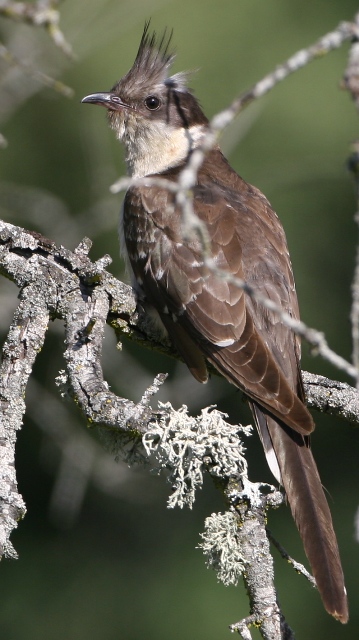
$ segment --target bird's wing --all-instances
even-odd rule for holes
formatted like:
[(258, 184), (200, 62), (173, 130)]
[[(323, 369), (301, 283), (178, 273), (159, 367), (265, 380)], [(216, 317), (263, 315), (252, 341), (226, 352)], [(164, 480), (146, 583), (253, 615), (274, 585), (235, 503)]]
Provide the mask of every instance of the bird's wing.
[[(141, 236), (134, 241), (127, 240), (129, 254), (135, 274), (141, 281), (141, 286), (148, 301), (156, 308), (176, 346), (196, 377), (203, 380), (205, 376), (200, 359), (198, 372), (190, 361), (197, 349), (225, 376), (265, 409), (303, 435), (313, 430), (313, 420), (297, 394), (299, 381), (297, 343), (291, 331), (282, 325), (275, 314), (266, 310), (248, 297), (235, 283), (222, 278), (203, 266), (203, 249), (197, 236), (185, 242), (183, 236), (180, 211), (174, 211), (170, 195), (162, 189), (141, 187), (133, 190), (129, 196), (131, 212), (137, 219), (136, 230), (138, 234), (140, 211), (146, 212), (143, 222), (147, 246), (141, 246)], [(274, 220), (270, 219), (265, 228), (257, 209), (261, 207), (264, 213), (268, 210), (271, 216), (275, 215), (265, 198), (253, 191), (243, 202), (238, 202), (238, 192), (203, 183), (194, 189), (194, 209), (199, 218), (206, 224), (211, 244), (211, 253), (216, 266), (230, 275), (247, 281), (287, 311), (296, 313), (297, 304), (285, 238), (279, 222), (275, 217), (279, 231), (275, 229)]]

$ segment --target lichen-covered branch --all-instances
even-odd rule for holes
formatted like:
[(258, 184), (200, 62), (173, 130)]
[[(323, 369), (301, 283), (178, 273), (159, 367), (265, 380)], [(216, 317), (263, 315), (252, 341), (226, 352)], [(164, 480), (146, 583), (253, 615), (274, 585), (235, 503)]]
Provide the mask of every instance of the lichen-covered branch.
[(273, 559), (270, 552), (266, 528), (266, 511), (269, 506), (279, 506), (283, 499), (279, 492), (273, 491), (266, 496), (257, 486), (250, 483), (244, 485), (244, 490), (235, 480), (229, 482), (226, 493), (230, 501), (237, 520), (237, 528), (238, 544), (241, 550), (242, 558), (246, 568), (243, 576), (250, 602), (250, 615), (244, 619), (230, 626), (231, 631), (237, 631), (244, 640), (251, 640), (250, 626), (258, 627), (262, 636), (265, 640), (294, 639), (293, 633), (283, 616), (278, 601), (274, 581)]
[(329, 378), (308, 372), (303, 372), (303, 377), (307, 402), (308, 406), (321, 412), (341, 418), (353, 424), (359, 425), (359, 393), (357, 389), (346, 383), (328, 379)]
[[(117, 282), (104, 268), (109, 262), (108, 256), (93, 264), (85, 254), (90, 245), (82, 243), (76, 252), (71, 252), (62, 247), (57, 247), (51, 241), (36, 234), (26, 233), (22, 229), (0, 222), (0, 242), (3, 258), (0, 262), (0, 271), (9, 277), (19, 286), (23, 287), (29, 283), (36, 282), (41, 290), (43, 302), (52, 317), (66, 320), (66, 348), (65, 357), (68, 363), (67, 374), (71, 393), (89, 420), (116, 428), (129, 428), (129, 421), (136, 421), (136, 429), (143, 430), (142, 415), (146, 412), (142, 403), (139, 408), (132, 402), (126, 399), (119, 398), (109, 391), (103, 377), (100, 360), (102, 347), (103, 329), (108, 317), (111, 299), (116, 295), (116, 302), (114, 306), (121, 307), (120, 315), (127, 316), (129, 321), (134, 311), (134, 301), (130, 288)], [(146, 420), (151, 417), (147, 411)]]
[[(129, 418), (134, 419), (137, 405), (126, 400), (117, 398), (108, 388), (104, 381), (100, 363), (102, 338), (105, 321), (109, 322), (119, 334), (125, 335), (144, 346), (148, 345), (173, 357), (178, 357), (170, 345), (158, 342), (158, 336), (151, 334), (151, 326), (135, 313), (135, 302), (131, 287), (116, 280), (105, 268), (109, 262), (108, 257), (92, 264), (87, 255), (90, 244), (84, 241), (75, 252), (71, 252), (62, 247), (57, 247), (52, 241), (9, 224), (0, 221), (0, 273), (11, 279), (21, 288), (35, 282), (43, 282), (42, 293), (51, 317), (64, 319), (66, 323), (66, 357), (68, 365), (69, 386), (88, 419), (95, 423), (117, 427)], [(348, 385), (303, 372), (308, 400), (311, 407), (336, 415), (352, 422), (359, 420), (359, 395), (356, 389)], [(137, 424), (136, 428), (142, 432), (144, 428)], [(143, 403), (138, 410), (142, 412), (144, 408)]]
[(15, 447), (17, 431), (21, 428), (23, 416), (25, 411), (25, 390), (37, 354), (42, 348), (49, 319), (49, 311), (42, 295), (40, 284), (30, 282), (22, 291), (20, 303), (16, 311), (2, 350), (2, 360), (0, 368), (0, 555), (7, 557), (16, 557), (16, 553), (10, 543), (9, 536), (19, 520), (25, 515), (26, 510), (22, 499), (17, 490), (17, 486), (15, 466)]
[[(9, 539), (10, 533), (25, 512), (23, 501), (17, 490), (14, 462), (14, 451), (17, 430), (21, 427), (25, 406), (24, 400), (27, 382), (37, 355), (43, 344), (49, 319), (62, 318), (67, 321), (67, 340), (68, 374), (72, 394), (87, 416), (95, 422), (110, 423), (115, 428), (120, 426), (124, 429), (143, 428), (143, 414), (149, 421), (152, 413), (141, 404), (140, 411), (133, 402), (119, 398), (109, 392), (104, 382), (100, 363), (102, 332), (101, 328), (106, 321), (111, 293), (116, 289), (120, 303), (119, 287), (112, 286), (110, 274), (106, 291), (106, 278), (96, 290), (97, 282), (101, 282), (101, 275), (105, 261), (93, 265), (81, 249), (76, 253), (68, 252), (43, 237), (4, 223), (0, 223), (0, 272), (15, 282), (21, 289), (20, 303), (15, 313), (8, 336), (3, 346), (0, 385), (1, 474), (0, 485), (1, 516), (0, 521), (0, 552), (8, 556), (15, 556)], [(124, 314), (133, 300), (128, 296), (121, 309)], [(75, 375), (74, 366), (78, 367)]]

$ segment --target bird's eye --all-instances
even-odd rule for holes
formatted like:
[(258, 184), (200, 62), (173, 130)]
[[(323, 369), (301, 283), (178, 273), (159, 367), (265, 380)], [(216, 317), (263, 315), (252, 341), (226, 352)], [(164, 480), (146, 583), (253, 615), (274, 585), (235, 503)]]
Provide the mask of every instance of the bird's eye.
[(146, 108), (152, 111), (157, 110), (161, 105), (161, 100), (156, 96), (150, 95), (144, 101)]

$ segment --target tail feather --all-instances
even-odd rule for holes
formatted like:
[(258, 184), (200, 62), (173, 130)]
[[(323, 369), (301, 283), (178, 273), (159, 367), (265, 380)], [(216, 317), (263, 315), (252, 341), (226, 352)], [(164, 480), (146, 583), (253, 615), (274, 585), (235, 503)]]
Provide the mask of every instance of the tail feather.
[(312, 569), (323, 603), (327, 611), (342, 623), (346, 623), (348, 619), (348, 606), (343, 574), (336, 537), (328, 504), (323, 489), (315, 462), (307, 440), (284, 424), (276, 422), (272, 417), (265, 414), (253, 403), (252, 408), (262, 441), (267, 441), (266, 452), (271, 453), (268, 442), (272, 443), (274, 453), (277, 460), (281, 476), (281, 482), (285, 489), (292, 514), (302, 539), (305, 551)]

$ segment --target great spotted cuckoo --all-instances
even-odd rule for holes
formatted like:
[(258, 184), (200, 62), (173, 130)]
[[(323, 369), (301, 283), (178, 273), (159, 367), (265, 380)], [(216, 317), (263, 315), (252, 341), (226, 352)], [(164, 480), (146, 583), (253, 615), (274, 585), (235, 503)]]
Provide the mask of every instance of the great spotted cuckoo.
[[(208, 379), (206, 361), (247, 395), (270, 468), (285, 490), (294, 519), (298, 528), (325, 607), (329, 613), (342, 622), (348, 619), (347, 601), (341, 564), (330, 512), (309, 443), (309, 435), (314, 429), (313, 420), (305, 405), (300, 368), (300, 345), (298, 339), (276, 314), (249, 296), (230, 279), (220, 278), (204, 262), (203, 245), (198, 237), (185, 235), (182, 228), (182, 212), (172, 191), (156, 184), (149, 186), (138, 183), (127, 190), (120, 222), (122, 250), (127, 260), (138, 302), (170, 339), (196, 379), (203, 383)], [(159, 42), (146, 23), (134, 65), (110, 91), (86, 96), (83, 102), (101, 105), (107, 109), (110, 125), (124, 145), (129, 175), (137, 178), (152, 176), (175, 183), (192, 153), (201, 143), (208, 128), (208, 121), (192, 92), (187, 87), (185, 73), (169, 74), (174, 55), (169, 50), (169, 39), (165, 34)], [(296, 319), (299, 314), (291, 263), (282, 225), (265, 196), (235, 173), (216, 144), (206, 155), (198, 173), (192, 196), (194, 212), (206, 227), (215, 266), (242, 280)]]

